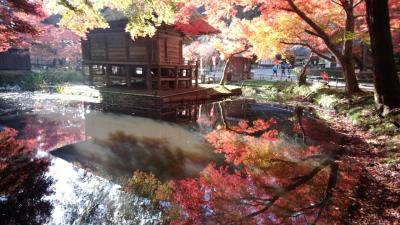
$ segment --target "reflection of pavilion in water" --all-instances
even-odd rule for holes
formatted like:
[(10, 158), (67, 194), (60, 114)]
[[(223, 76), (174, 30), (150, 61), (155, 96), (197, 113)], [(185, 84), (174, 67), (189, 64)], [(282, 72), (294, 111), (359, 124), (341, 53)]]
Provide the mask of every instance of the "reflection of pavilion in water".
[(219, 102), (208, 104), (199, 105), (199, 112), (197, 116), (197, 125), (202, 129), (210, 130), (214, 129), (218, 129), (223, 127), (228, 128), (231, 126), (236, 126), (239, 122), (244, 120), (251, 122), (260, 119), (268, 119), (273, 118), (280, 121), (279, 125), (281, 129), (289, 130), (292, 126), (287, 119), (293, 115), (293, 110), (276, 106), (265, 104), (261, 104), (252, 99), (235, 99), (237, 100)]

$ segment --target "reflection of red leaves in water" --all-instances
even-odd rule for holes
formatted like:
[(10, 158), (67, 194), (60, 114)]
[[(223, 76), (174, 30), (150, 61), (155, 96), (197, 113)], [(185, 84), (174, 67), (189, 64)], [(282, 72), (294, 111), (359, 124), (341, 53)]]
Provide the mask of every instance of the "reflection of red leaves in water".
[(300, 124), (298, 122), (294, 124), (293, 128), (293, 132), (296, 133), (301, 133), (302, 132)]
[[(172, 203), (179, 207), (179, 209), (184, 216), (177, 218), (170, 224), (199, 224), (201, 220), (206, 223), (211, 221), (224, 223), (227, 218), (233, 219), (233, 221), (238, 219), (242, 216), (249, 212), (249, 207), (244, 204), (238, 204), (232, 203), (236, 200), (240, 200), (244, 194), (250, 190), (252, 185), (253, 185), (252, 180), (245, 177), (240, 172), (228, 173), (227, 169), (223, 168), (216, 169), (213, 165), (208, 165), (202, 172), (199, 178), (176, 181), (172, 183), (173, 190)], [(224, 213), (224, 216), (215, 216), (214, 213)], [(204, 218), (208, 216), (211, 216), (205, 221)], [(219, 219), (225, 219), (220, 222)]]
[[(324, 207), (317, 204), (321, 201), (324, 201), (325, 191), (328, 184), (328, 169), (323, 169), (315, 175), (308, 175), (314, 168), (309, 166), (281, 163), (270, 170), (266, 170), (262, 173), (249, 173), (247, 169), (240, 171), (229, 172), (226, 168), (217, 168), (212, 165), (207, 166), (202, 172), (198, 178), (173, 181), (171, 185), (173, 190), (172, 194), (171, 203), (178, 208), (179, 216), (174, 218), (172, 224), (289, 224), (304, 224), (306, 220), (311, 220), (315, 218), (315, 212)], [(341, 217), (336, 210), (322, 212), (326, 217), (329, 212), (328, 220), (320, 219), (321, 224), (336, 224), (329, 219)], [(298, 218), (290, 216), (297, 211), (302, 213), (302, 209), (310, 206), (310, 210), (304, 211), (307, 215), (307, 219), (303, 218)], [(306, 183), (300, 183), (292, 189), (285, 190), (280, 187), (289, 187), (302, 179), (306, 179)], [(268, 207), (267, 211), (247, 218), (245, 217), (263, 208)], [(268, 206), (271, 200), (274, 199), (272, 205)]]
[(42, 117), (38, 118), (34, 117), (28, 117), (23, 120), (27, 124), (21, 132), (24, 139), (31, 140), (32, 147), (36, 148), (40, 148), (41, 150), (48, 151), (55, 149), (59, 147), (85, 140), (85, 127), (83, 118), (75, 117), (71, 117), (64, 120), (56, 120), (49, 117)]
[(240, 133), (252, 134), (260, 131), (264, 131), (268, 129), (273, 125), (277, 123), (277, 121), (273, 118), (271, 118), (267, 121), (266, 121), (262, 119), (258, 119), (252, 122), (252, 126), (249, 126), (249, 121), (245, 120), (240, 120), (237, 126), (232, 126), (230, 129), (233, 131)]
[[(186, 220), (187, 224), (192, 224), (197, 221), (201, 221), (203, 216), (202, 215), (202, 211), (201, 206), (205, 204), (204, 197), (203, 199), (204, 192), (202, 189), (202, 184), (196, 179), (187, 179), (182, 181), (170, 183), (174, 191), (171, 200), (174, 204), (180, 205), (180, 210), (184, 211), (186, 215)], [(170, 224), (182, 224), (178, 222), (180, 221), (175, 221)]]
[[(206, 137), (209, 143), (219, 152), (224, 154), (227, 162), (233, 162), (240, 170), (223, 168), (209, 165), (203, 170), (198, 178), (173, 181), (173, 197), (171, 203), (177, 207), (180, 215), (173, 220), (173, 224), (305, 224), (311, 221), (319, 220), (316, 224), (338, 224), (346, 204), (347, 200), (337, 199), (338, 193), (335, 189), (349, 189), (354, 183), (349, 175), (341, 173), (341, 184), (336, 184), (338, 171), (336, 163), (325, 157), (321, 145), (305, 147), (301, 145), (278, 140), (278, 130), (267, 130), (277, 121), (271, 120), (267, 121), (261, 120), (254, 121), (250, 126), (248, 121), (242, 120), (237, 125), (230, 128), (210, 132)], [(326, 142), (331, 138), (339, 136), (318, 121), (311, 121), (303, 119), (302, 121), (308, 137), (315, 138), (320, 142)], [(298, 124), (294, 130), (300, 130)], [(258, 139), (256, 134), (262, 134)], [(321, 217), (317, 216), (321, 212)]]
[(308, 146), (305, 152), (304, 153), (304, 157), (316, 155), (321, 153), (321, 148), (318, 146)]
[(274, 130), (276, 129), (265, 132), (261, 135), (261, 138), (266, 139), (271, 141), (275, 141), (278, 140), (278, 136), (279, 134), (278, 130)]
[(217, 152), (225, 154), (226, 159), (235, 163), (238, 164), (242, 162), (244, 158), (243, 158), (248, 151), (248, 146), (236, 133), (224, 130), (216, 131), (215, 130), (211, 132), (206, 136), (208, 142), (212, 144)]
[(49, 201), (42, 198), (51, 194), (51, 188), (52, 180), (46, 176), (46, 172), (50, 163), (46, 158), (35, 158), (35, 153), (31, 147), (27, 146), (27, 142), (16, 139), (17, 133), (15, 130), (7, 128), (0, 132), (0, 194), (5, 200), (0, 201), (0, 224), (41, 224), (45, 223), (47, 218), (51, 213), (52, 207)]
[[(212, 144), (216, 152), (224, 154), (227, 161), (232, 162), (237, 165), (241, 163), (245, 160), (250, 157), (251, 158), (254, 153), (258, 154), (263, 153), (269, 154), (269, 151), (267, 142), (276, 141), (279, 133), (278, 130), (268, 130), (272, 125), (277, 123), (275, 119), (271, 117), (271, 119), (267, 121), (260, 119), (253, 121), (251, 128), (248, 121), (244, 120), (239, 121), (238, 125), (232, 127), (227, 130), (215, 130), (206, 135), (207, 141)], [(261, 132), (261, 138), (251, 136), (257, 132)], [(259, 149), (260, 146), (266, 146), (262, 149)]]
[(238, 128), (242, 130), (243, 130), (247, 129), (249, 125), (248, 126), (249, 121), (245, 120), (240, 120), (238, 124)]

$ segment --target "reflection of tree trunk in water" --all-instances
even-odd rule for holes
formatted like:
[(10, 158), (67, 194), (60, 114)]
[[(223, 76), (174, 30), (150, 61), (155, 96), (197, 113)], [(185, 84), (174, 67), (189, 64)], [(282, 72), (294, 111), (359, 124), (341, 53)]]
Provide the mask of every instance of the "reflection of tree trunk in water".
[(302, 132), (303, 139), (303, 143), (306, 144), (306, 135), (304, 127), (302, 121), (303, 113), (303, 109), (304, 111), (303, 107), (299, 106), (298, 105), (295, 109), (295, 113), (300, 127)]
[[(312, 224), (316, 224), (320, 218), (322, 214), (322, 213), (327, 206), (330, 201), (331, 201), (333, 193), (333, 189), (335, 188), (337, 181), (338, 175), (338, 171), (339, 169), (338, 164), (333, 162), (330, 166), (330, 173), (328, 182), (325, 194), (325, 197), (318, 203), (314, 205), (307, 208), (305, 208), (307, 209), (319, 207), (319, 210), (317, 216)], [(305, 210), (305, 209), (301, 209), (303, 210), (301, 211)]]
[(228, 129), (229, 131), (229, 128), (226, 122), (226, 120), (223, 108), (221, 102), (216, 103), (218, 106), (220, 112), (221, 118), (224, 128), (224, 129)]
[[(270, 199), (266, 200), (265, 201), (265, 207), (242, 218), (242, 220), (248, 219), (256, 216), (261, 214), (265, 212), (281, 197), (289, 192), (294, 190), (300, 186), (306, 183), (310, 180), (322, 170), (329, 165), (332, 165), (332, 160), (328, 159), (324, 161), (320, 164), (320, 165), (316, 167), (307, 174), (303, 176), (299, 177), (296, 178), (296, 180), (286, 187), (285, 187)], [(333, 184), (336, 185), (336, 177), (334, 178), (329, 177), (329, 181)], [(332, 173), (329, 175), (333, 176), (331, 175), (337, 176), (337, 172), (333, 174)], [(331, 187), (328, 184), (328, 188), (332, 189), (335, 186)], [(309, 208), (313, 208), (316, 206), (314, 205)], [(332, 190), (329, 191), (332, 192)], [(335, 181), (334, 183), (332, 182)]]
[[(338, 165), (331, 160), (327, 159), (320, 164), (320, 165), (316, 167), (307, 174), (297, 178), (290, 184), (284, 188), (271, 198), (272, 199), (265, 200), (265, 207), (242, 218), (241, 221), (254, 217), (261, 214), (265, 212), (280, 198), (289, 192), (296, 189), (310, 180), (318, 174), (322, 170), (326, 167), (330, 165), (330, 173), (325, 196), (322, 201), (316, 204), (300, 210), (294, 213), (299, 213), (303, 210), (308, 210), (314, 208), (320, 207), (320, 213), (321, 215), (323, 210), (329, 202), (331, 198), (333, 193), (333, 189), (336, 185), (337, 178), (338, 172)], [(319, 219), (320, 215), (317, 215), (316, 221)]]
[(312, 56), (312, 54), (311, 54), (303, 68), (300, 75), (299, 74), (298, 83), (299, 86), (306, 85), (306, 82), (307, 70), (311, 62)]
[(221, 79), (219, 84), (222, 85), (224, 85), (228, 77), (228, 70), (230, 65), (231, 59), (232, 56), (228, 57), (228, 58), (225, 64), (223, 71), (223, 75)]

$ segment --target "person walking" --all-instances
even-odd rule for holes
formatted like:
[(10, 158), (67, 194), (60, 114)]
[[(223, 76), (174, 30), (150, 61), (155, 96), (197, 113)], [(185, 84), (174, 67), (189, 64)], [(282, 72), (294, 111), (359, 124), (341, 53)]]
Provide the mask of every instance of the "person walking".
[(286, 63), (284, 61), (281, 65), (281, 74), (282, 76), (287, 74), (285, 72), (286, 67)]
[(274, 75), (278, 76), (278, 69), (277, 65), (274, 65), (272, 69), (273, 73), (273, 77)]

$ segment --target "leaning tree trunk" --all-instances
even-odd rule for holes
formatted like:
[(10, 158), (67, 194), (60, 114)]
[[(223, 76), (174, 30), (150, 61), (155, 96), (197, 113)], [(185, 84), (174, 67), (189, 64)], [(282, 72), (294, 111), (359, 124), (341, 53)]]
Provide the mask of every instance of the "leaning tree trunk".
[(366, 0), (367, 14), (367, 19), (370, 36), (374, 70), (375, 96), (375, 102), (378, 110), (385, 115), (389, 110), (400, 107), (400, 83), (396, 71), (394, 59), (392, 38), (390, 28), (390, 22), (388, 6), (388, 0)]
[(231, 57), (230, 55), (230, 57), (228, 57), (223, 70), (223, 75), (221, 79), (219, 84), (222, 85), (224, 85), (228, 77), (229, 68), (231, 60), (232, 55)]
[(307, 61), (302, 70), (300, 75), (299, 76), (298, 81), (298, 85), (300, 86), (305, 85), (307, 84), (306, 80), (307, 76), (307, 70), (311, 62), (312, 56), (311, 54)]

